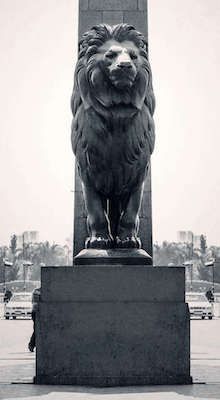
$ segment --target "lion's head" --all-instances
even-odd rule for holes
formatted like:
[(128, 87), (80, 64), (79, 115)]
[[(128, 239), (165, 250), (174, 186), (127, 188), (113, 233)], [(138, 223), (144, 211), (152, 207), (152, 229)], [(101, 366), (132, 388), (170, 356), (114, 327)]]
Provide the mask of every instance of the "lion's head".
[[(139, 50), (133, 42), (129, 41), (125, 41), (121, 43), (116, 40), (109, 40), (99, 48), (96, 56), (97, 64), (103, 72), (107, 78), (115, 88), (119, 89), (124, 89), (132, 87), (138, 72), (141, 62), (139, 52)], [(96, 76), (96, 72), (94, 69), (91, 75), (91, 82), (95, 85)]]
[(74, 91), (72, 101), (73, 114), (75, 114), (81, 100), (86, 108), (92, 107), (101, 113), (105, 113), (107, 108), (115, 108), (119, 109), (120, 104), (130, 109), (142, 109), (144, 101), (152, 115), (154, 108), (154, 97), (153, 93), (151, 71), (147, 53), (147, 44), (142, 34), (135, 30), (135, 28), (127, 24), (120, 24), (112, 27), (108, 25), (101, 24), (94, 27), (83, 35), (79, 45), (79, 57), (76, 69)]

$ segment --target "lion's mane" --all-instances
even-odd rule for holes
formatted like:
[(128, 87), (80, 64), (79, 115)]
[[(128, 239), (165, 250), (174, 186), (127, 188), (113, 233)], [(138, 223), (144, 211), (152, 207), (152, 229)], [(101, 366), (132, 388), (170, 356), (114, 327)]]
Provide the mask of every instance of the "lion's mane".
[[(139, 186), (144, 181), (151, 154), (154, 147), (154, 128), (153, 115), (155, 102), (152, 85), (152, 76), (148, 57), (147, 44), (142, 34), (135, 30), (131, 25), (121, 24), (111, 27), (100, 23), (84, 34), (79, 44), (79, 56), (75, 71), (74, 86), (71, 102), (73, 116), (72, 131), (72, 145), (77, 161), (82, 181), (91, 185), (106, 197), (119, 196), (125, 194)], [(134, 83), (131, 88), (120, 90), (113, 85), (100, 68), (97, 57), (99, 47), (112, 39), (120, 43), (127, 41), (133, 42), (139, 50), (139, 54), (142, 61)]]

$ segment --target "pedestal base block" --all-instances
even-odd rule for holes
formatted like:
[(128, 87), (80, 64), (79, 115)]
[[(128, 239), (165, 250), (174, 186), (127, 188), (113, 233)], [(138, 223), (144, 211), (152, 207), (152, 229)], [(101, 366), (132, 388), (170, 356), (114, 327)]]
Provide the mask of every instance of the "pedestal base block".
[(108, 264), (109, 266), (116, 265), (126, 265), (124, 266), (133, 265), (148, 265), (152, 266), (152, 258), (145, 250), (141, 249), (83, 249), (74, 259), (74, 265), (99, 265)]
[[(96, 387), (109, 386), (165, 384), (191, 384), (190, 365), (189, 315), (188, 307), (184, 302), (183, 286), (179, 285), (179, 291), (172, 290), (184, 276), (183, 268), (124, 267), (91, 267), (87, 268), (83, 266), (75, 268), (47, 267), (42, 269), (42, 293), (36, 326), (37, 344), (36, 375), (35, 382), (41, 384), (91, 385)], [(171, 295), (169, 296), (164, 286), (166, 273), (170, 281)], [(153, 282), (157, 278), (155, 285), (158, 291), (154, 295), (154, 300), (149, 298)], [(59, 290), (64, 287), (65, 280), (68, 289), (66, 295)], [(134, 289), (130, 288), (132, 275), (134, 279)], [(74, 290), (78, 285), (82, 289), (78, 292)], [(100, 296), (98, 289), (102, 285), (102, 291)], [(51, 280), (52, 285), (56, 292), (51, 291)], [(72, 297), (70, 291), (71, 284), (73, 289)], [(103, 278), (107, 272), (108, 279)], [(87, 293), (82, 294), (83, 287)], [(117, 294), (113, 291), (114, 284)]]

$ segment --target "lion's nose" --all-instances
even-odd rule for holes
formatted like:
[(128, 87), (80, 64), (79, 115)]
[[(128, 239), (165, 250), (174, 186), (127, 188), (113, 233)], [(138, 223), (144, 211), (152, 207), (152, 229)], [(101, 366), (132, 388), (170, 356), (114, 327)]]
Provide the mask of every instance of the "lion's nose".
[(118, 65), (117, 64), (118, 68), (132, 68), (132, 66), (130, 62), (128, 61), (121, 61)]

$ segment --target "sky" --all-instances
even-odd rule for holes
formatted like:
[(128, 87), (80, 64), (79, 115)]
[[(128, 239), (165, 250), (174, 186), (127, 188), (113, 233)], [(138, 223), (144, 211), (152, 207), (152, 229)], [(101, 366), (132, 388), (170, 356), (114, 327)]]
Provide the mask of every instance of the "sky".
[[(20, 234), (26, 230), (39, 230), (41, 239), (63, 243), (73, 230), (73, 179), (74, 161), (70, 141), (70, 126), (71, 122), (70, 101), (77, 48), (77, 0), (0, 0), (0, 47), (1, 51), (0, 78), (0, 221), (0, 245), (9, 243), (10, 234)], [(218, 166), (220, 145), (218, 122), (220, 98), (220, 0), (148, 0), (149, 12), (149, 45), (156, 104), (155, 120), (156, 128), (156, 145), (152, 161), (153, 241), (177, 240), (177, 230), (191, 230), (196, 234), (206, 234), (209, 245), (213, 244), (220, 245), (220, 170)]]

